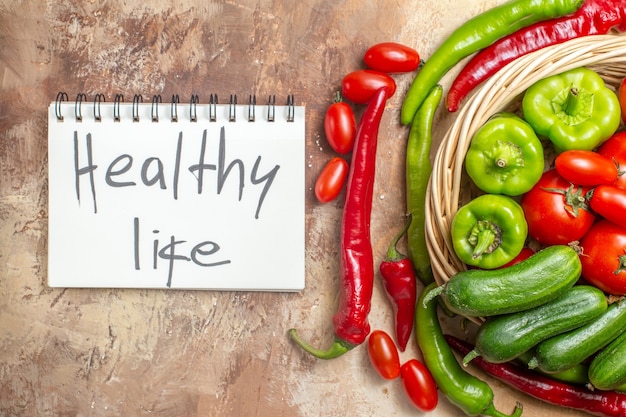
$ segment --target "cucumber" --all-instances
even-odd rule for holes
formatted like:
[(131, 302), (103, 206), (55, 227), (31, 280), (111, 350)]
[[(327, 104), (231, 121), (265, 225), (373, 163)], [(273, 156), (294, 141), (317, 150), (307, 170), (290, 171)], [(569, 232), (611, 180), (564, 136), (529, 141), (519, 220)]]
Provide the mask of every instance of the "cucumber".
[(466, 317), (484, 317), (514, 313), (541, 305), (554, 299), (573, 286), (580, 277), (582, 268), (580, 259), (576, 251), (567, 245), (554, 245), (539, 251), (526, 260), (506, 268), (491, 270), (481, 270), (475, 269), (459, 272), (435, 291), (431, 291), (432, 296), (439, 294), (450, 311)]
[(596, 389), (603, 390), (612, 390), (617, 388), (626, 382), (626, 332), (624, 332), (609, 344), (607, 345), (605, 349), (599, 352), (591, 362), (589, 366), (588, 373), (589, 381)]
[(573, 367), (591, 356), (607, 345), (626, 330), (626, 302), (619, 301), (611, 304), (601, 316), (589, 323), (577, 329), (558, 335), (540, 343), (535, 350), (534, 356), (529, 362), (529, 368), (537, 367), (540, 371), (548, 373), (557, 373)]
[(525, 311), (488, 318), (479, 328), (476, 335), (475, 349), (466, 356), (463, 361), (467, 363), (476, 356), (480, 356), (489, 362), (498, 363), (510, 361), (549, 338), (579, 327), (599, 317), (607, 308), (607, 300), (605, 294), (598, 288), (588, 285), (577, 285), (568, 290), (556, 299), (544, 304)]

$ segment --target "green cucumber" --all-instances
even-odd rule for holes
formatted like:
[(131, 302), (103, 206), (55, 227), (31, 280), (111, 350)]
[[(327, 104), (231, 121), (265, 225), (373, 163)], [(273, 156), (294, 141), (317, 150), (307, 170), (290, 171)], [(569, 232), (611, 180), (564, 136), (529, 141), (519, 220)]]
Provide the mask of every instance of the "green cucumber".
[(626, 383), (626, 332), (624, 332), (609, 344), (593, 358), (589, 366), (588, 373), (589, 381), (596, 389), (603, 390), (613, 390)]
[(451, 312), (467, 317), (484, 317), (514, 313), (541, 305), (554, 299), (573, 286), (580, 277), (582, 268), (580, 259), (576, 251), (567, 245), (554, 245), (539, 251), (526, 260), (506, 268), (491, 270), (481, 270), (475, 269), (459, 272), (435, 291), (431, 291), (432, 296), (439, 294)]
[(607, 300), (605, 294), (598, 288), (588, 285), (578, 285), (571, 288), (556, 299), (531, 309), (515, 313), (491, 317), (481, 324), (477, 332), (475, 347), (462, 361), (466, 364), (476, 356), (480, 356), (491, 363), (500, 363), (509, 361), (514, 359), (546, 339), (582, 326), (600, 316), (607, 308)]
[(540, 343), (535, 350), (534, 356), (529, 362), (529, 367), (548, 373), (560, 372), (575, 366), (591, 356), (607, 345), (626, 330), (626, 302), (619, 301), (611, 304), (601, 316), (589, 323), (577, 329), (558, 335)]

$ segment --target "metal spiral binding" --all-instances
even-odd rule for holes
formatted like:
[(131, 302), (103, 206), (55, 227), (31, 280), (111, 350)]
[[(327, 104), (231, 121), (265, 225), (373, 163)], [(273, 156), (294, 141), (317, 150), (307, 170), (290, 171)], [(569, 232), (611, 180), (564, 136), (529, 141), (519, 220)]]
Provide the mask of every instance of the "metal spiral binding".
[[(62, 112), (62, 102), (69, 102), (67, 92), (58, 92), (55, 101), (55, 116), (59, 122), (65, 121)], [(93, 117), (96, 122), (102, 122), (101, 103), (107, 101), (104, 94), (99, 93), (94, 96), (93, 105)], [(79, 93), (76, 97), (74, 108), (76, 122), (81, 122), (83, 118), (82, 110), (83, 104), (87, 99), (87, 94)], [(159, 123), (159, 106), (162, 102), (161, 94), (152, 95), (151, 112), (151, 121)], [(276, 95), (269, 95), (267, 102), (267, 122), (274, 122), (276, 118)], [(218, 98), (217, 94), (210, 94), (209, 101), (209, 122), (217, 122), (217, 112)], [(256, 95), (251, 94), (248, 99), (247, 120), (251, 122), (256, 122), (256, 108), (257, 102)], [(121, 121), (120, 106), (124, 101), (124, 94), (116, 94), (113, 103), (113, 119), (115, 123)], [(139, 105), (144, 102), (141, 94), (135, 94), (132, 103), (132, 116), (133, 122), (140, 122)], [(198, 95), (192, 94), (190, 101), (189, 117), (191, 122), (198, 122), (197, 107), (199, 100)], [(286, 122), (295, 122), (295, 101), (293, 95), (287, 95), (287, 109)], [(236, 122), (237, 95), (231, 94), (229, 100), (229, 109), (228, 118), (229, 122)], [(170, 116), (172, 122), (178, 122), (178, 106), (180, 102), (179, 94), (172, 95)]]
[(162, 101), (161, 95), (154, 95), (152, 99), (151, 114), (152, 123), (153, 122), (158, 122), (159, 120), (158, 110), (158, 106)]
[(275, 95), (270, 95), (268, 99), (268, 103), (267, 104), (268, 108), (267, 119), (268, 122), (274, 122), (275, 118)]
[(143, 98), (141, 94), (136, 94), (133, 99), (132, 114), (132, 118), (133, 122), (138, 122), (140, 121), (139, 112), (139, 102), (143, 102)]
[(229, 106), (229, 122), (236, 122), (236, 114), (237, 96), (235, 95), (230, 95)]
[(116, 94), (114, 101), (113, 112), (113, 116), (114, 122), (120, 122), (120, 102), (124, 102), (124, 96), (121, 94)]
[(179, 96), (177, 93), (176, 95), (172, 95), (171, 108), (171, 121), (174, 122), (178, 122), (178, 115), (177, 111), (178, 105), (180, 101)]
[(59, 92), (57, 95), (55, 102), (55, 114), (58, 121), (62, 121), (65, 119), (64, 118), (61, 111), (61, 103), (64, 101), (69, 101), (67, 93), (63, 92)]
[(95, 95), (94, 100), (94, 110), (93, 108), (94, 116), (94, 120), (97, 122), (101, 122), (102, 119), (101, 114), (101, 109), (100, 105), (102, 101), (105, 101), (105, 97), (104, 94), (99, 93)]
[(197, 122), (197, 105), (199, 101), (198, 95), (193, 95), (191, 96), (190, 105), (190, 121), (193, 122)]

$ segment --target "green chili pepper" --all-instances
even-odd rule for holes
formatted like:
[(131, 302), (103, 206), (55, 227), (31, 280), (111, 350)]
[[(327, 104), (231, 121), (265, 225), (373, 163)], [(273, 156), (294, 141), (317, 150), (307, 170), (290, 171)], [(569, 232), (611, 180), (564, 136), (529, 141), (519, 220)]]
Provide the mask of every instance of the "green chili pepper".
[(494, 194), (485, 194), (474, 199), (459, 209), (452, 220), (451, 229), (453, 248), (460, 260), (469, 265), (485, 269), (492, 269), (497, 268), (509, 262), (522, 250), (527, 236), (528, 228), (524, 213), (520, 205), (510, 197)]
[(407, 232), (408, 254), (416, 270), (418, 277), (426, 285), (434, 280), (431, 267), (429, 254), (426, 247), (425, 230), (425, 209), (426, 191), (432, 169), (430, 158), (430, 153), (432, 142), (432, 127), (434, 117), (442, 96), (442, 89), (441, 85), (436, 85), (431, 91), (426, 100), (415, 115), (410, 130), (406, 150), (406, 190), (407, 212), (411, 215), (412, 219)]
[(620, 122), (620, 104), (616, 94), (606, 86), (602, 78), (595, 72), (589, 69), (581, 67), (542, 79), (527, 89), (523, 98), (522, 107), (524, 117), (539, 136), (547, 137), (554, 145), (557, 152), (572, 149), (592, 150), (611, 136), (618, 129)]
[(412, 122), (414, 115), (430, 91), (453, 66), (469, 55), (488, 46), (500, 38), (513, 33), (522, 28), (537, 22), (563, 16), (574, 12), (583, 5), (584, 0), (513, 0), (488, 10), (467, 21), (454, 31), (440, 46), (425, 63), (414, 79), (405, 98), (401, 112), (401, 122), (406, 125)]
[(530, 190), (540, 178), (544, 169), (544, 157), (542, 144), (529, 124), (514, 114), (506, 113), (501, 113), (496, 115), (479, 128), (472, 138), (465, 160), (465, 165), (467, 172), (477, 186), (482, 190), (488, 193), (509, 195), (514, 196), (520, 195)]
[[(508, 416), (497, 410), (493, 404), (494, 392), (487, 383), (465, 371), (461, 366), (446, 341), (441, 328), (437, 313), (437, 304), (433, 297), (426, 301), (428, 294), (437, 287), (437, 283), (431, 283), (424, 289), (416, 306), (415, 332), (418, 344), (423, 356), (425, 363), (441, 391), (449, 401), (470, 416), (483, 415), (497, 417)], [(522, 405), (518, 402), (511, 417), (519, 417), (522, 413)]]

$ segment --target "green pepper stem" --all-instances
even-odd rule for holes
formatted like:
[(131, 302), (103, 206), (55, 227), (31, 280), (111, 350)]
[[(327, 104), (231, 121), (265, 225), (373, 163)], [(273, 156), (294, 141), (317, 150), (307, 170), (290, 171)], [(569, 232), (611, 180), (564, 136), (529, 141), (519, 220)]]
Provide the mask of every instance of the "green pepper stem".
[(579, 113), (582, 109), (582, 103), (579, 97), (579, 92), (578, 88), (572, 86), (569, 90), (566, 100), (563, 106), (564, 112), (569, 115), (575, 115)]
[(468, 240), (470, 244), (474, 246), (474, 250), (472, 254), (473, 259), (476, 259), (486, 253), (488, 254), (493, 252), (501, 244), (501, 229), (495, 224), (486, 220), (479, 220), (472, 228)]
[(512, 414), (506, 414), (501, 412), (496, 409), (493, 403), (490, 403), (485, 410), (483, 410), (481, 414), (486, 416), (495, 417), (520, 417), (523, 411), (523, 407), (521, 403), (517, 402), (514, 410)]
[(397, 262), (407, 257), (401, 253), (397, 250), (397, 245), (400, 240), (406, 233), (411, 223), (412, 219), (411, 213), (407, 215), (408, 219), (405, 225), (401, 231), (394, 237), (389, 246), (387, 252), (386, 261)]
[(318, 349), (310, 345), (301, 338), (297, 333), (296, 329), (290, 329), (289, 334), (293, 341), (308, 353), (317, 358), (327, 360), (337, 358), (355, 347), (351, 344), (336, 337), (334, 342), (328, 350), (324, 350)]
[(466, 354), (462, 360), (462, 362), (463, 366), (467, 366), (473, 359), (480, 356), (480, 352), (476, 349), (473, 349), (473, 350)]

